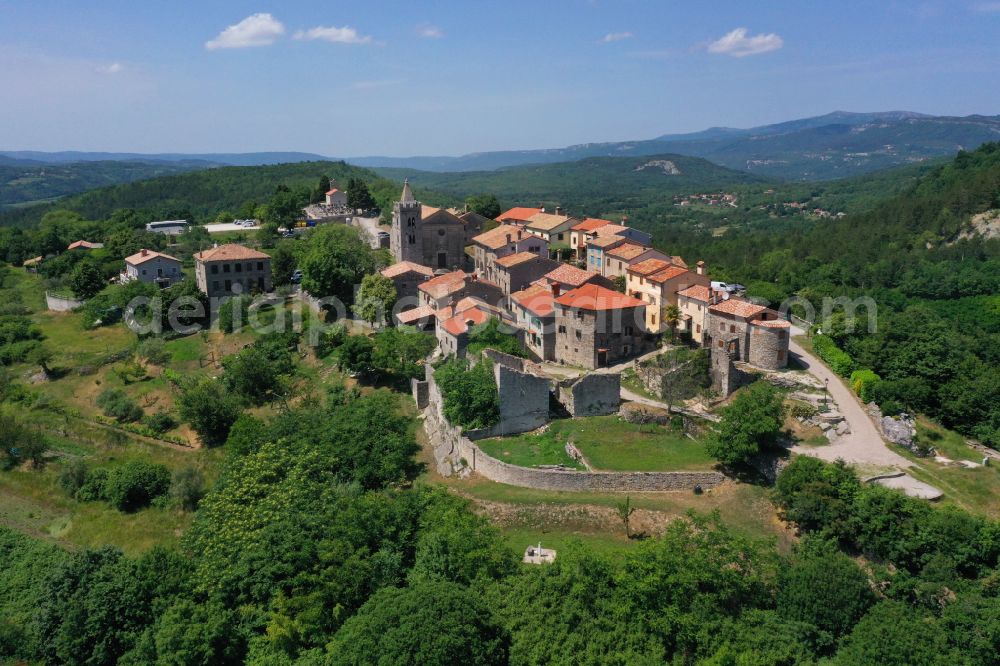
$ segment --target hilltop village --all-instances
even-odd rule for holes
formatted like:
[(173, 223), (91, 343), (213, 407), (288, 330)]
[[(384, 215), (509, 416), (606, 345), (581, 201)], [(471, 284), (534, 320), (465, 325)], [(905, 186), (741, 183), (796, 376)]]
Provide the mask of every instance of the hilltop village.
[(763, 369), (772, 370), (787, 366), (790, 324), (774, 310), (742, 298), (724, 285), (712, 282), (705, 262), (697, 261), (692, 269), (684, 259), (652, 248), (649, 235), (622, 222), (570, 215), (559, 208), (549, 213), (543, 208), (512, 207), (491, 221), (475, 213), (427, 206), (416, 200), (407, 182), (393, 209), (389, 248), (396, 262), (380, 272), (396, 284), (397, 304), (392, 316), (396, 323), (434, 332), (444, 355), (463, 356), (471, 330), (495, 317), (505, 324), (534, 360), (590, 370), (616, 366), (656, 349), (662, 337), (682, 335), (696, 345)]

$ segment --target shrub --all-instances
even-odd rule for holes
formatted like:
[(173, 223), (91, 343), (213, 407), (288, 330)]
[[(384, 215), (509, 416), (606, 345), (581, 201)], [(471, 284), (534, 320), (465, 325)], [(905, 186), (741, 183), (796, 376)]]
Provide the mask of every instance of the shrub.
[(440, 366), (434, 373), (435, 380), (441, 391), (444, 403), (443, 407), (446, 418), (453, 424), (470, 429), (485, 428), (493, 425), (499, 421), (499, 396), (495, 382), (491, 364), (484, 359), (473, 368), (469, 369), (467, 362), (461, 359), (452, 359)]
[(225, 442), (231, 427), (241, 413), (239, 398), (222, 390), (222, 383), (206, 378), (184, 389), (179, 400), (179, 409), (182, 418), (188, 422), (199, 435), (206, 446), (216, 446)]
[(165, 343), (163, 339), (158, 337), (148, 337), (138, 344), (137, 352), (138, 356), (151, 364), (159, 366), (163, 366), (170, 362), (171, 356), (170, 352), (165, 347)]
[(880, 381), (880, 377), (873, 371), (864, 367), (851, 373), (850, 380), (852, 388), (864, 403), (870, 403), (874, 398), (874, 387)]
[(158, 434), (164, 433), (176, 427), (177, 423), (176, 419), (168, 412), (164, 411), (160, 411), (148, 416), (144, 419), (145, 425)]
[(834, 372), (841, 376), (848, 376), (853, 369), (854, 365), (853, 359), (845, 352), (838, 347), (832, 339), (824, 335), (816, 335), (812, 337), (813, 349), (820, 358), (829, 365)]
[(204, 494), (204, 480), (200, 471), (192, 467), (183, 467), (174, 472), (170, 486), (170, 495), (177, 505), (186, 510), (194, 511)]
[(772, 444), (780, 432), (783, 422), (783, 399), (777, 389), (765, 381), (758, 381), (737, 394), (731, 403), (721, 411), (721, 419), (715, 428), (714, 434), (706, 442), (706, 448), (710, 454), (724, 464), (730, 465), (746, 463), (763, 448)]
[(336, 324), (323, 329), (319, 334), (315, 349), (315, 353), (318, 357), (322, 358), (326, 357), (337, 350), (347, 340), (348, 334), (346, 328), (341, 324)]
[(103, 468), (87, 470), (84, 482), (80, 488), (76, 491), (76, 499), (82, 502), (102, 500), (106, 498), (106, 490), (108, 475), (108, 471)]
[(121, 511), (132, 512), (147, 506), (155, 499), (163, 495), (169, 490), (171, 482), (171, 473), (165, 466), (141, 461), (130, 461), (121, 467), (111, 471), (108, 475), (105, 487), (105, 496), (110, 504)]
[(105, 389), (98, 397), (96, 403), (103, 411), (106, 416), (113, 418), (120, 423), (126, 423), (138, 421), (143, 415), (143, 410), (122, 391), (118, 389)]
[(81, 488), (85, 485), (88, 477), (88, 468), (85, 462), (80, 459), (73, 459), (63, 466), (59, 479), (60, 486), (69, 497), (76, 497)]
[(233, 333), (238, 331), (247, 323), (249, 314), (250, 298), (245, 296), (234, 296), (223, 303), (218, 312), (218, 321), (220, 330), (227, 333)]

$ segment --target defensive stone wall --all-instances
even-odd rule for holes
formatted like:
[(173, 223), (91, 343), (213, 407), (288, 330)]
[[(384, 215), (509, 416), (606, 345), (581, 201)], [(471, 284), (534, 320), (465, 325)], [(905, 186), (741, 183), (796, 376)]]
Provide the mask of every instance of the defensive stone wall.
[(578, 379), (568, 379), (560, 381), (558, 385), (558, 399), (573, 417), (610, 415), (617, 413), (620, 405), (620, 373), (589, 373)]
[(787, 366), (789, 342), (788, 329), (783, 328), (751, 325), (749, 339), (749, 363), (757, 367), (768, 370), (776, 370)]
[(428, 405), (425, 411), (424, 427), (433, 446), (439, 472), (445, 475), (466, 475), (473, 471), (488, 479), (504, 484), (545, 490), (633, 492), (650, 491), (691, 490), (697, 485), (707, 489), (718, 485), (727, 479), (724, 475), (715, 471), (695, 472), (601, 472), (530, 468), (515, 466), (496, 459), (483, 452), (469, 436), (473, 434), (480, 438), (485, 435), (483, 431), (465, 432), (447, 422), (443, 415), (441, 395), (433, 379), (432, 371), (428, 368)]

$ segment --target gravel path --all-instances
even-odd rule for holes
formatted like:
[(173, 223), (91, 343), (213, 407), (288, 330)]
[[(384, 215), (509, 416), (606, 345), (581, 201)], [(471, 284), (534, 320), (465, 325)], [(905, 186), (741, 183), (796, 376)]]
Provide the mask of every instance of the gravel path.
[(850, 427), (851, 432), (840, 437), (831, 444), (814, 447), (795, 446), (792, 451), (830, 461), (841, 459), (852, 464), (882, 468), (906, 469), (912, 466), (911, 462), (888, 448), (871, 420), (853, 393), (840, 378), (793, 340), (789, 344), (793, 356), (808, 372), (827, 383), (829, 393)]

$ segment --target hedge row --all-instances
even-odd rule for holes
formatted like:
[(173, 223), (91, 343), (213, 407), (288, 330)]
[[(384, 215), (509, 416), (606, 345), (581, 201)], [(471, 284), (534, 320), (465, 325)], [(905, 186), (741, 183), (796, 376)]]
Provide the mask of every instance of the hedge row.
[(840, 376), (847, 377), (854, 369), (854, 362), (850, 355), (839, 348), (832, 339), (824, 335), (815, 335), (812, 339), (814, 350), (819, 357), (830, 366), (833, 371)]

